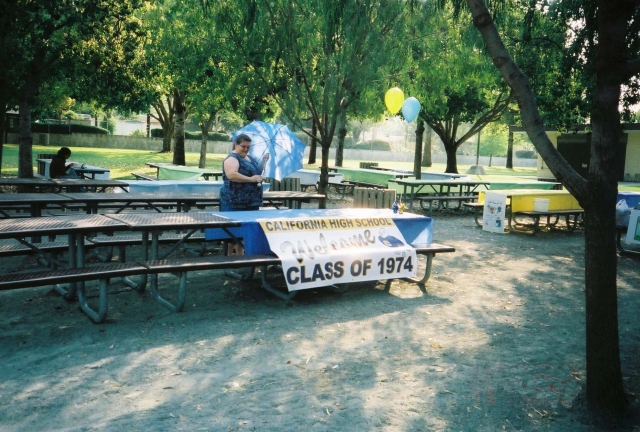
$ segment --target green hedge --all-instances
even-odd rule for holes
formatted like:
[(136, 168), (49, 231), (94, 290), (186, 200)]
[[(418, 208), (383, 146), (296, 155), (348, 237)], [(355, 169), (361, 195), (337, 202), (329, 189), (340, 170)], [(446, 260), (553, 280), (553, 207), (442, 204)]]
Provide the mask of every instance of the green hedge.
[(32, 132), (37, 133), (69, 134), (72, 133), (99, 134), (108, 134), (107, 130), (103, 128), (80, 124), (73, 124), (69, 125), (61, 124), (52, 124), (32, 123)]
[(516, 158), (527, 159), (533, 159), (537, 158), (537, 153), (533, 150), (519, 150), (515, 151)]
[(359, 144), (353, 146), (354, 149), (367, 150), (392, 151), (389, 142), (380, 140), (369, 140), (371, 141), (366, 141)]
[[(208, 133), (208, 141), (222, 141), (224, 142), (231, 141), (231, 136), (223, 133), (214, 132)], [(202, 132), (191, 132), (185, 131), (185, 139), (194, 140), (202, 140)], [(163, 138), (163, 133), (161, 128), (155, 128), (150, 131), (151, 137), (158, 138)]]

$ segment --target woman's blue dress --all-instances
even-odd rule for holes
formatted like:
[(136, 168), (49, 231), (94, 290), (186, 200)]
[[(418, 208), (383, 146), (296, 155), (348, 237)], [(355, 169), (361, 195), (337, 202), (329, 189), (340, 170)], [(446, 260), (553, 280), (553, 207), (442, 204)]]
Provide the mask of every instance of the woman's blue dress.
[[(257, 210), (262, 205), (263, 199), (263, 191), (261, 183), (242, 183), (230, 181), (227, 177), (223, 166), (223, 180), (224, 184), (220, 191), (220, 201), (221, 211)], [(261, 175), (262, 172), (259, 161), (248, 154), (250, 161), (248, 161), (236, 153), (230, 153), (228, 157), (234, 157), (239, 163), (238, 173), (250, 177), (256, 175)]]

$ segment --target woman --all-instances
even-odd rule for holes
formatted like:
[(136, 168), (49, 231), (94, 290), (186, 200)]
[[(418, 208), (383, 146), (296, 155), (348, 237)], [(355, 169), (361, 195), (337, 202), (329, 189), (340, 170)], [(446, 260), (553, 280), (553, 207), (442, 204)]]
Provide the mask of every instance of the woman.
[(50, 164), (49, 171), (49, 176), (52, 178), (67, 178), (76, 179), (81, 178), (77, 174), (73, 168), (77, 163), (72, 163), (66, 164), (67, 159), (71, 156), (71, 150), (66, 147), (62, 147), (52, 159)]
[[(220, 191), (220, 206), (222, 211), (258, 210), (263, 200), (262, 175), (265, 165), (269, 158), (268, 152), (263, 158), (261, 162), (248, 154), (251, 146), (251, 138), (245, 134), (239, 134), (234, 141), (234, 149), (223, 162), (223, 178), (224, 184)], [(236, 243), (232, 252), (237, 255), (244, 255), (244, 249), (241, 243)]]
[(269, 158), (268, 152), (263, 158), (261, 162), (248, 154), (251, 143), (251, 138), (245, 134), (239, 134), (234, 141), (234, 149), (223, 162), (223, 180), (224, 184), (220, 191), (220, 199), (221, 211), (258, 210), (263, 201), (262, 174), (265, 165)]

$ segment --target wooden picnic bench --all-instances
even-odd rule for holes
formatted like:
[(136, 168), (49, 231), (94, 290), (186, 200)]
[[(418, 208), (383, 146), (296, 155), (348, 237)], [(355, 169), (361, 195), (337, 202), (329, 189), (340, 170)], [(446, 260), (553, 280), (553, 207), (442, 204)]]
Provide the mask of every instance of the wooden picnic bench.
[[(469, 203), (477, 201), (478, 195), (417, 195), (413, 200), (419, 202), (422, 209), (431, 212), (434, 210), (462, 210), (465, 203)], [(455, 203), (455, 207), (450, 205)]]
[(463, 202), (462, 205), (467, 209), (472, 211), (474, 215), (475, 222), (477, 226), (482, 227), (483, 225), (483, 215), (484, 203), (480, 203), (476, 202)]
[[(108, 304), (108, 286), (111, 279), (143, 275), (156, 275), (168, 273), (176, 275), (179, 281), (173, 299), (168, 299), (163, 296), (157, 283), (151, 283), (152, 295), (161, 305), (174, 312), (182, 311), (186, 300), (187, 272), (223, 269), (251, 268), (262, 267), (261, 275), (262, 285), (266, 290), (283, 299), (290, 300), (296, 295), (297, 291), (286, 293), (271, 285), (268, 276), (268, 266), (278, 266), (282, 263), (276, 255), (256, 255), (228, 256), (220, 255), (144, 261), (128, 263), (109, 263), (69, 269), (35, 270), (5, 274), (0, 277), (0, 291), (36, 287), (66, 283), (79, 283), (77, 292), (81, 310), (95, 323), (103, 322), (107, 318)], [(416, 252), (426, 257), (425, 273), (421, 277), (409, 279), (420, 285), (424, 285), (430, 277), (433, 258), (437, 253), (455, 252), (453, 247), (433, 243), (426, 245), (416, 245)], [(85, 285), (78, 282), (99, 281), (98, 304), (96, 308), (88, 303)], [(138, 291), (145, 290), (143, 285)]]
[(132, 175), (138, 180), (156, 181), (159, 179), (157, 178), (147, 174), (134, 172), (131, 172), (131, 176)]
[[(570, 232), (575, 231), (579, 224), (579, 218), (584, 213), (584, 209), (550, 210), (545, 212), (533, 211), (519, 211), (512, 214), (509, 206), (505, 211), (509, 227), (512, 231), (530, 234), (535, 234), (541, 229), (541, 220), (545, 221), (543, 224), (551, 230), (558, 230), (562, 229), (557, 225), (560, 220), (564, 218), (566, 227), (565, 230)], [(483, 227), (483, 215), (484, 203), (472, 202), (462, 203), (467, 208), (473, 210), (476, 226)], [(530, 219), (529, 221), (523, 222), (522, 217)]]
[[(584, 209), (566, 209), (564, 210), (534, 211), (523, 211), (513, 212), (509, 218), (509, 228), (516, 232), (521, 232), (533, 235), (540, 230), (540, 224), (541, 220), (545, 220), (544, 225), (550, 230), (560, 230), (558, 223), (561, 219), (565, 220), (566, 226), (565, 230), (570, 232), (574, 231), (578, 226), (580, 217), (584, 214)], [(523, 222), (520, 218), (524, 217), (532, 221)]]

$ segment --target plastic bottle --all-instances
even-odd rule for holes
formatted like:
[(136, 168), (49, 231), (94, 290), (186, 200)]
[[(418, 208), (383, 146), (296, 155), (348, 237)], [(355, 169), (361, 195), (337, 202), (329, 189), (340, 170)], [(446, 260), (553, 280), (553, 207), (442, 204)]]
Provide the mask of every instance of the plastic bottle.
[(396, 199), (393, 204), (392, 209), (393, 213), (398, 213), (399, 207), (398, 199), (396, 197)]

